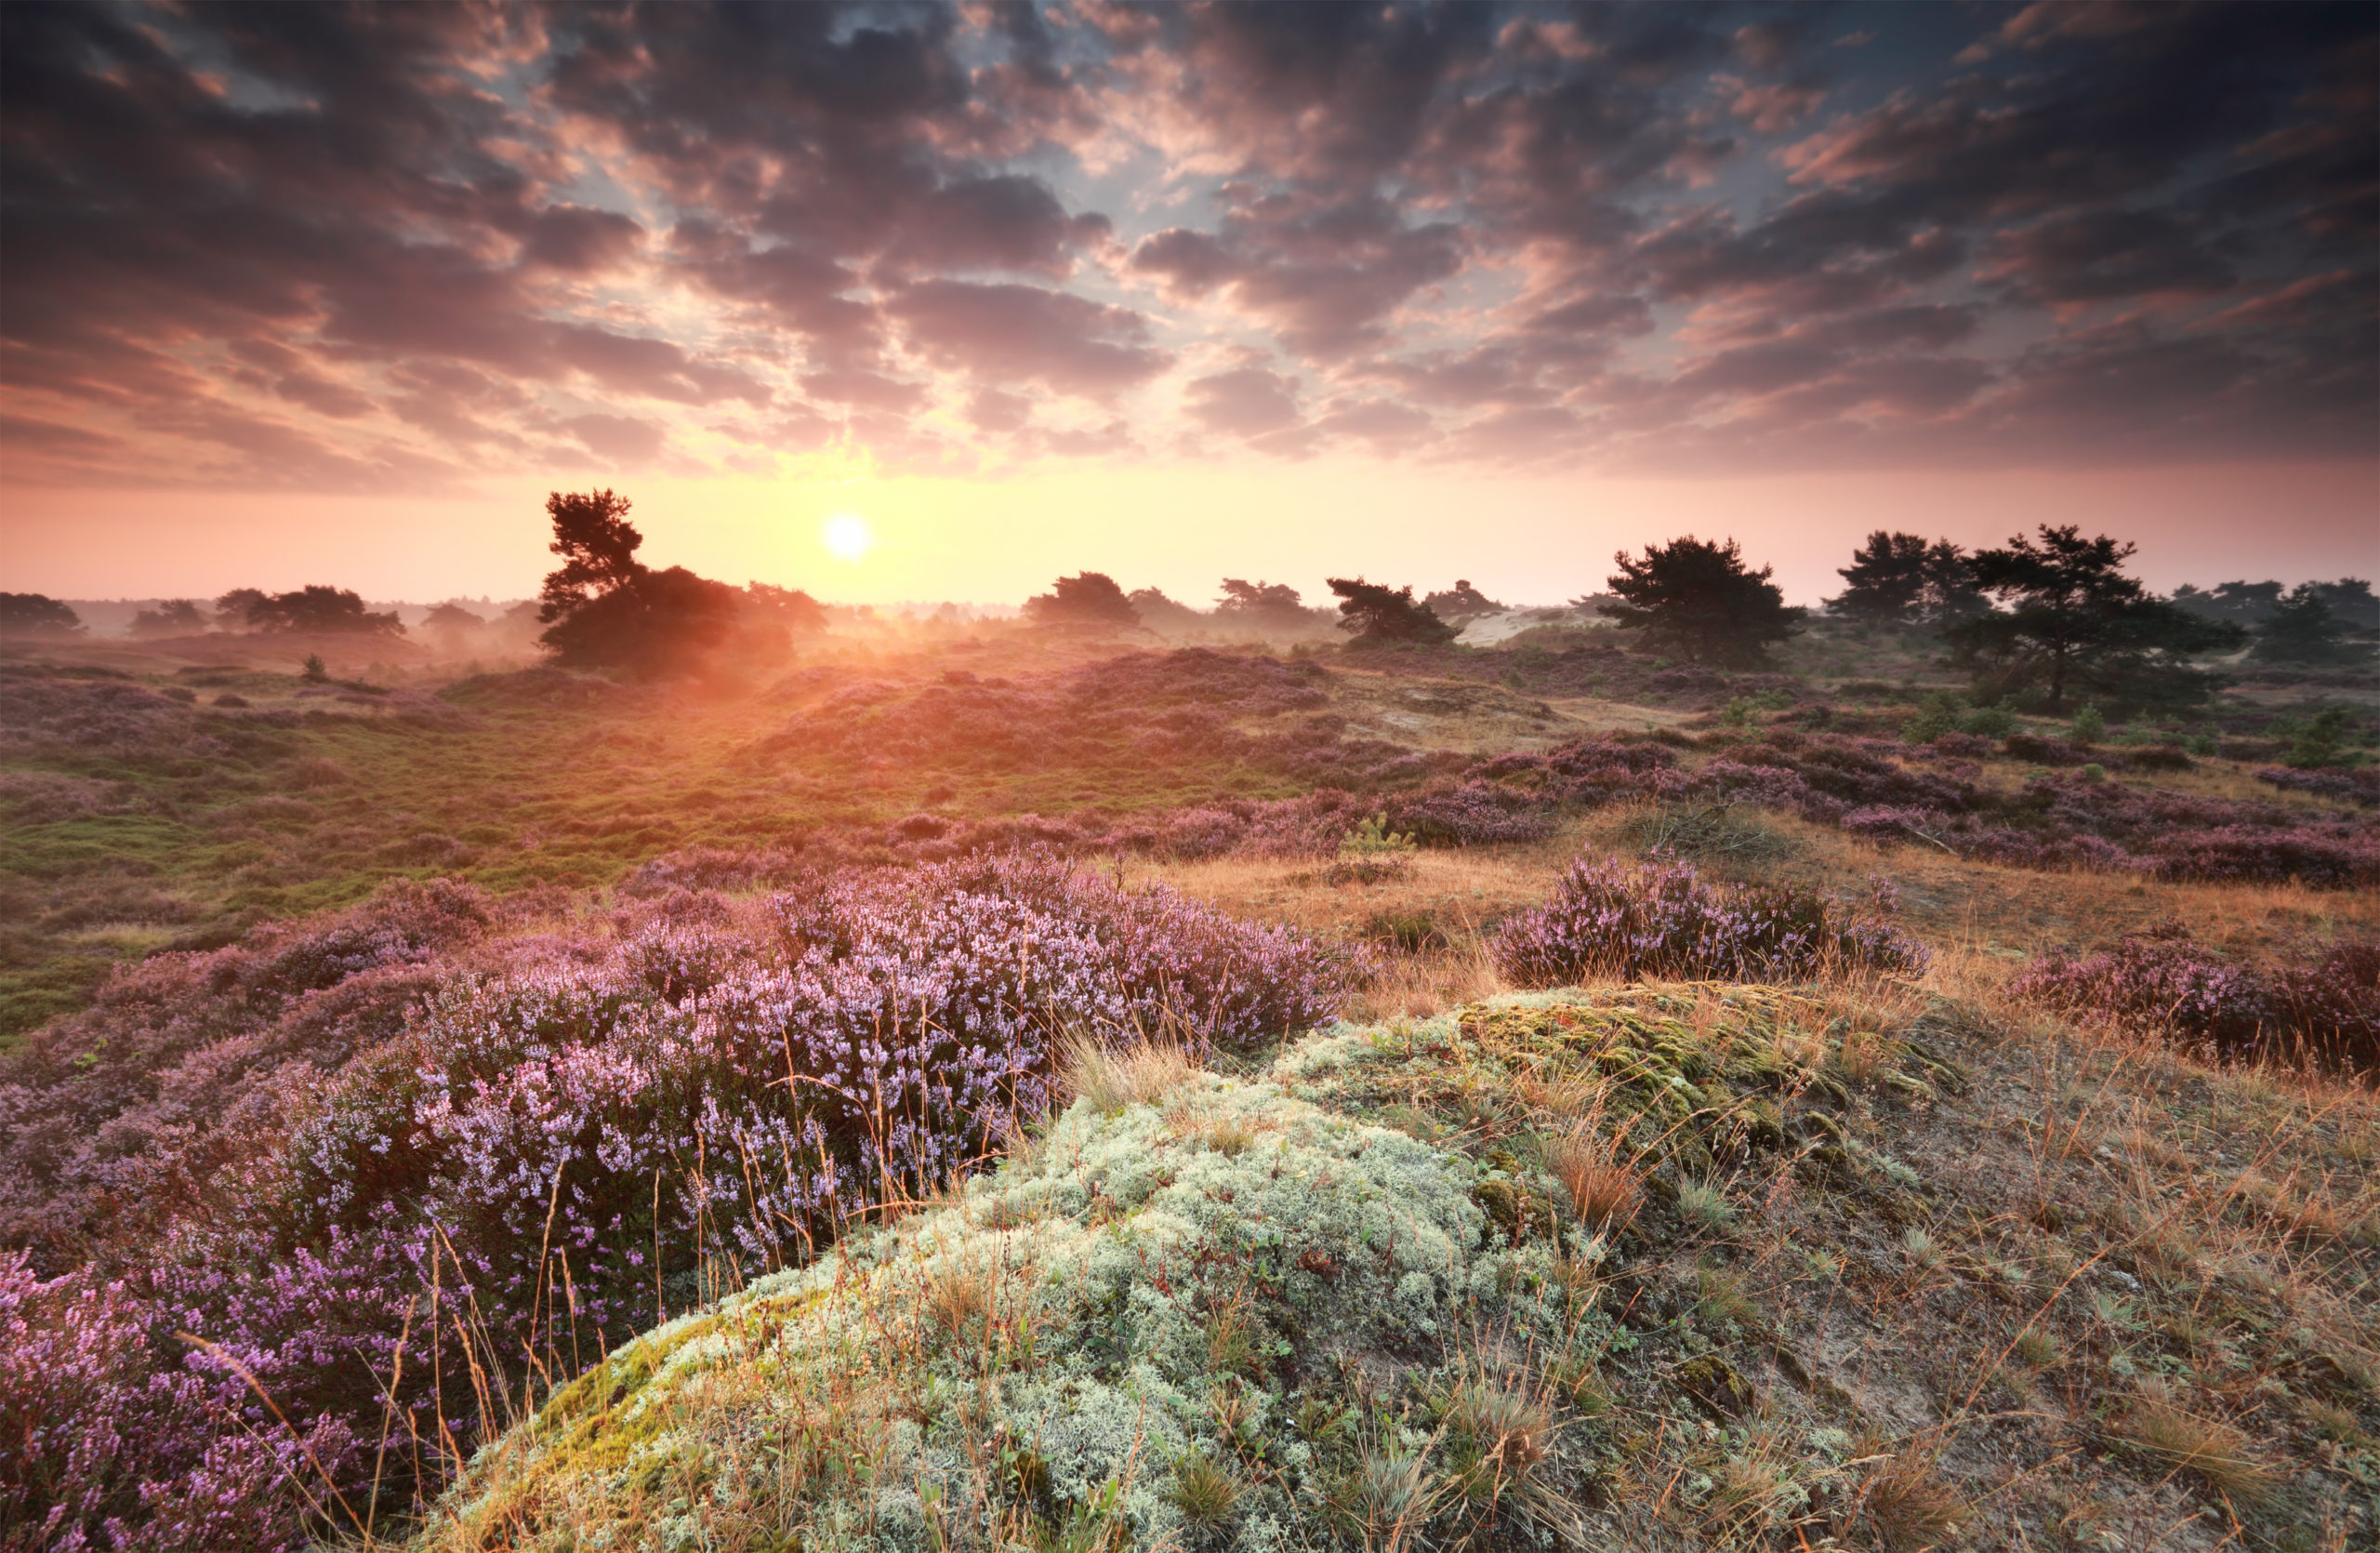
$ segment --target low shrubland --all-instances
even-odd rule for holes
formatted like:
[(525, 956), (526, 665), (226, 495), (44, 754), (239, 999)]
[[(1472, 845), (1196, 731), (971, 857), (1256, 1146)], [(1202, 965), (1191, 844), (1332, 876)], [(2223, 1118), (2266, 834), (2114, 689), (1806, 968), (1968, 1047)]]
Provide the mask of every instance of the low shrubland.
[[(621, 1346), (483, 1454), (412, 1545), (427, 1552), (597, 1546), (994, 1547), (2005, 1546), (2140, 1544), (2199, 1517), (2255, 1545), (2350, 1546), (2366, 1525), (2374, 1369), (2354, 1294), (2373, 1246), (2369, 1101), (2218, 1081), (2203, 1118), (2144, 1132), (2138, 1105), (2198, 1081), (2115, 1050), (2030, 1045), (1976, 1004), (1911, 990), (1674, 985), (1501, 997), (1435, 1019), (1324, 1031), (1260, 1067), (1205, 1071), (1168, 1053), (1084, 1072), (1075, 1104), (989, 1173), (878, 1231)], [(2187, 1140), (2256, 1115), (2265, 1139), (2240, 1158), (2191, 1158)], [(2301, 1326), (2244, 1319), (2286, 1297)]]
[(2125, 936), (2104, 952), (2078, 958), (2052, 952), (2012, 982), (2011, 993), (2082, 1019), (2154, 1033), (2225, 1058), (2316, 1064), (2356, 1073), (2380, 1072), (2380, 942), (2350, 941), (2260, 962), (2241, 962), (2197, 944), (2185, 923), (2170, 923), (2143, 933)]
[[(448, 1471), (525, 1387), (562, 1379), (626, 1334), (768, 1270), (808, 1261), (851, 1220), (945, 1188), (1046, 1108), (1059, 1037), (1129, 1043), (1157, 1036), (1196, 1053), (1240, 1047), (1326, 1017), (1344, 987), (1345, 960), (1286, 931), (1236, 923), (1159, 888), (1129, 890), (1040, 860), (1001, 858), (887, 873), (843, 872), (804, 892), (737, 902), (681, 893), (612, 922), (479, 941), (409, 993), (401, 1026), (376, 1041), (358, 1024), (341, 1051), (298, 1034), (309, 1002), (422, 962), (430, 937), (402, 925), (425, 916), (480, 923), (469, 892), (405, 896), (312, 935), (155, 964), (141, 987), (38, 1039), (10, 1065), (13, 1133), (25, 1146), (11, 1236), (38, 1235), (55, 1258), (98, 1254), (49, 1281), (13, 1263), (21, 1306), (144, 1332), (143, 1360), (98, 1371), (117, 1407), (192, 1375), (207, 1395), (106, 1460), (112, 1485), (67, 1504), (74, 1442), (57, 1435), (25, 1467), (10, 1513), (103, 1532), (90, 1507), (205, 1496), (222, 1433), (237, 1432), (320, 1475), (277, 1478), (279, 1540), (299, 1535), (303, 1490), (355, 1497), (374, 1480), (401, 1498)], [(139, 1201), (142, 1234), (110, 1220), (122, 1199)], [(96, 1098), (78, 1081), (102, 1069), (112, 1077)], [(243, 1500), (244, 1525), (272, 1520)], [(205, 1341), (178, 1354), (172, 1333)]]
[(1689, 863), (1666, 861), (1635, 868), (1616, 860), (1581, 858), (1563, 878), (1550, 902), (1505, 922), (1490, 945), (1498, 969), (1515, 986), (1538, 988), (1569, 985), (1591, 979), (1709, 979), (1748, 982), (1806, 980), (1831, 975), (1923, 971), (1928, 954), (1916, 941), (1880, 921), (1854, 917), (1840, 900), (1796, 887), (1706, 883)]

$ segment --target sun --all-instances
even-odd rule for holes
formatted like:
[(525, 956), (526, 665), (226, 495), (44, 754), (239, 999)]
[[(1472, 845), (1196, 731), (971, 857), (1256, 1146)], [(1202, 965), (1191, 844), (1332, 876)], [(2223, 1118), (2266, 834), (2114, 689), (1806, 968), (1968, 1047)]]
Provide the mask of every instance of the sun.
[(839, 513), (829, 518), (823, 527), (823, 543), (831, 553), (847, 562), (857, 562), (873, 547), (874, 538), (870, 526), (865, 518), (853, 513)]

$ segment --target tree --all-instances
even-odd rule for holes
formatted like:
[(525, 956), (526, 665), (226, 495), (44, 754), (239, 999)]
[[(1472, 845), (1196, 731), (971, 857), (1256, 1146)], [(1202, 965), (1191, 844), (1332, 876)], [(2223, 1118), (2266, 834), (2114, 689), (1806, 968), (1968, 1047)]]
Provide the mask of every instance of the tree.
[(549, 551), (564, 559), (564, 564), (546, 577), (541, 591), (540, 619), (550, 624), (563, 619), (582, 606), (646, 575), (648, 569), (634, 558), (643, 538), (627, 520), (630, 500), (607, 489), (583, 494), (550, 493), (546, 509), (554, 529)]
[(2211, 619), (2251, 626), (2268, 617), (2278, 605), (2283, 586), (2273, 580), (2255, 583), (2235, 580), (2222, 583), (2210, 592), (2187, 584), (2174, 591), (2171, 602), (2188, 612)]
[(324, 585), (310, 585), (288, 592), (262, 596), (247, 607), (247, 620), (251, 628), (267, 631), (323, 634), (404, 634), (404, 628), (395, 612), (369, 612), (358, 593)]
[(270, 595), (258, 589), (242, 588), (229, 591), (215, 601), (217, 628), (226, 630), (245, 630), (258, 629), (255, 619), (256, 612), (269, 604)]
[(1870, 625), (1900, 628), (1924, 624), (1940, 626), (1984, 612), (1990, 606), (1975, 588), (1963, 550), (1944, 538), (1928, 544), (1919, 534), (1873, 531), (1854, 554), (1853, 564), (1837, 572), (1846, 582), (1844, 593), (1827, 603), (1830, 610)]
[(1604, 606), (1620, 629), (1640, 630), (1666, 649), (1691, 661), (1736, 667), (1757, 667), (1765, 661), (1767, 644), (1786, 639), (1796, 630), (1805, 611), (1785, 604), (1780, 590), (1769, 580), (1773, 567), (1752, 572), (1744, 564), (1737, 540), (1713, 543), (1688, 536), (1661, 546), (1648, 546), (1641, 560), (1620, 551), (1614, 559), (1620, 569), (1606, 584), (1620, 602)]
[(633, 577), (582, 604), (546, 629), (539, 640), (554, 651), (557, 662), (567, 667), (620, 669), (645, 679), (691, 672), (735, 634), (743, 604), (740, 591), (676, 566), (657, 571), (641, 566)]
[(208, 617), (195, 601), (185, 599), (161, 601), (158, 608), (137, 612), (129, 624), (129, 634), (136, 638), (152, 638), (192, 635), (204, 632), (208, 627)]
[(2361, 661), (2370, 654), (2347, 640), (2347, 630), (2319, 586), (2309, 581), (2288, 591), (2254, 632), (2255, 641), (2250, 656), (2256, 661), (2305, 665), (2340, 664)]
[(1422, 604), (1442, 620), (1452, 623), (1481, 616), (1504, 613), (1506, 606), (1478, 591), (1468, 579), (1459, 579), (1452, 590), (1433, 593), (1424, 597)]
[(2202, 703), (2218, 681), (2187, 663), (2192, 655), (2239, 646), (2246, 635), (2237, 624), (2209, 619), (2151, 595), (2122, 568), (2137, 547), (2102, 536), (2084, 540), (2076, 525), (2039, 525), (2038, 540), (2015, 535), (2004, 549), (1977, 551), (1968, 560), (1979, 589), (2011, 607), (1959, 625), (1948, 632), (1959, 661), (1974, 672), (1979, 699), (2035, 701), (2047, 710), (2063, 710), (2071, 693), (2112, 708), (2180, 707)]
[(2380, 596), (2376, 596), (2369, 579), (2343, 577), (2332, 582), (2315, 584), (2316, 591), (2349, 628), (2369, 630), (2380, 630)]
[(0, 635), (50, 638), (69, 637), (85, 634), (85, 628), (76, 613), (69, 606), (54, 599), (35, 593), (0, 592)]
[(1055, 579), (1051, 592), (1029, 599), (1024, 608), (1026, 617), (1038, 624), (1097, 625), (1129, 629), (1139, 626), (1139, 614), (1118, 585), (1105, 574), (1086, 572)]
[(1219, 618), (1235, 623), (1285, 628), (1309, 624), (1312, 613), (1303, 606), (1300, 591), (1289, 585), (1225, 577), (1221, 582), (1223, 596), (1217, 603), (1215, 613)]
[(1197, 630), (1208, 624), (1208, 617), (1194, 607), (1171, 599), (1159, 589), (1152, 588), (1135, 590), (1127, 596), (1142, 626), (1172, 635)]
[(826, 607), (804, 591), (787, 589), (755, 581), (745, 588), (747, 614), (772, 623), (791, 634), (811, 635), (826, 630), (827, 623)]
[(537, 617), (548, 625), (538, 638), (564, 667), (617, 668), (644, 678), (690, 672), (738, 633), (747, 605), (779, 617), (766, 621), (782, 644), (785, 615), (801, 613), (797, 597), (816, 610), (815, 601), (779, 590), (755, 596), (678, 567), (656, 571), (634, 558), (643, 538), (627, 519), (629, 499), (608, 489), (583, 494), (550, 493), (546, 510), (555, 535), (549, 548), (564, 564), (544, 578)]
[(421, 628), (426, 631), (449, 634), (476, 630), (484, 627), (486, 622), (483, 617), (450, 601), (432, 608), (421, 622)]
[(1353, 633), (1356, 644), (1402, 644), (1435, 645), (1451, 642), (1457, 631), (1414, 598), (1410, 585), (1395, 590), (1362, 579), (1327, 578), (1329, 588), (1341, 601), (1339, 629)]

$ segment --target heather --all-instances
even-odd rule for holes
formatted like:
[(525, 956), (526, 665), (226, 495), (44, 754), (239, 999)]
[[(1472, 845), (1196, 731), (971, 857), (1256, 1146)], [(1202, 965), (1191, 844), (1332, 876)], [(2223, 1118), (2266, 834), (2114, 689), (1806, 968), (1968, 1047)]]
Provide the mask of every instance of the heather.
[[(550, 1384), (624, 1335), (769, 1269), (808, 1262), (854, 1214), (936, 1190), (978, 1167), (1049, 1104), (1053, 1044), (1062, 1035), (1124, 1045), (1160, 1035), (1194, 1052), (1237, 1049), (1326, 1018), (1344, 987), (1345, 962), (1288, 931), (1235, 923), (1160, 888), (1133, 889), (1014, 856), (885, 872), (844, 871), (803, 892), (739, 901), (681, 891), (615, 918), (605, 930), (520, 934), (498, 955), (483, 944), (412, 1000), (397, 1030), (344, 1058), (289, 1041), (287, 1013), (261, 1031), (285, 1067), (271, 1083), (252, 1082), (232, 1138), (178, 1113), (179, 1130), (144, 1120), (192, 1069), (215, 1080), (215, 1056), (253, 1062), (258, 1026), (207, 1043), (190, 1027), (158, 1016), (171, 991), (101, 1005), (78, 1029), (88, 1049), (106, 1047), (112, 1016), (178, 1066), (149, 1085), (115, 1083), (140, 1148), (39, 1158), (59, 1203), (20, 1196), (19, 1232), (93, 1218), (92, 1201), (180, 1175), (196, 1201), (159, 1229), (153, 1263), (126, 1269), (141, 1321), (216, 1342), (287, 1414), (377, 1440), (390, 1408), (406, 1442), (403, 1462), (375, 1461), (392, 1485), (433, 1484), (499, 1414), (475, 1360), (485, 1349), (502, 1392), (532, 1372)], [(241, 1002), (326, 994), (405, 964), (425, 947), (396, 922), (436, 906), (406, 899), (293, 942), (183, 963), (186, 1012), (229, 1019)], [(52, 1143), (117, 1123), (98, 1101), (78, 1113), (73, 1055), (42, 1042), (9, 1094)], [(132, 1452), (124, 1470), (146, 1493), (162, 1493), (180, 1457)], [(127, 1373), (119, 1387), (164, 1385), (179, 1366), (168, 1356)], [(359, 1453), (324, 1468), (354, 1492)], [(281, 1515), (301, 1508), (282, 1482)]]
[(2160, 1035), (2180, 1045), (2226, 1058), (2317, 1064), (2360, 1074), (2380, 1069), (2380, 944), (2356, 940), (2244, 962), (2196, 942), (2187, 925), (2171, 922), (2124, 937), (2101, 953), (2077, 957), (2052, 951), (2011, 983), (2010, 993), (2081, 1019)]
[(1915, 940), (1880, 921), (1855, 916), (1843, 902), (1811, 891), (1786, 886), (1726, 884), (1703, 881), (1688, 862), (1659, 862), (1634, 867), (1615, 859), (1580, 858), (1543, 906), (1505, 922), (1490, 945), (1498, 970), (1516, 986), (1540, 988), (1575, 984), (1591, 978), (1706, 980), (1756, 982), (1803, 980), (1831, 975), (1922, 972), (1929, 956)]

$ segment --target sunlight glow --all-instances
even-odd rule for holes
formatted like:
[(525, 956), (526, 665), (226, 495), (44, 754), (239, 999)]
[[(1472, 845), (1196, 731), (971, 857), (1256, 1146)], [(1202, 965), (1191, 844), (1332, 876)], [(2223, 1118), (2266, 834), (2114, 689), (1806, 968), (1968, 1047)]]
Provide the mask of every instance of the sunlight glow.
[(875, 538), (866, 519), (853, 513), (839, 513), (829, 518), (824, 525), (823, 541), (826, 549), (837, 557), (847, 562), (858, 562), (873, 547)]

